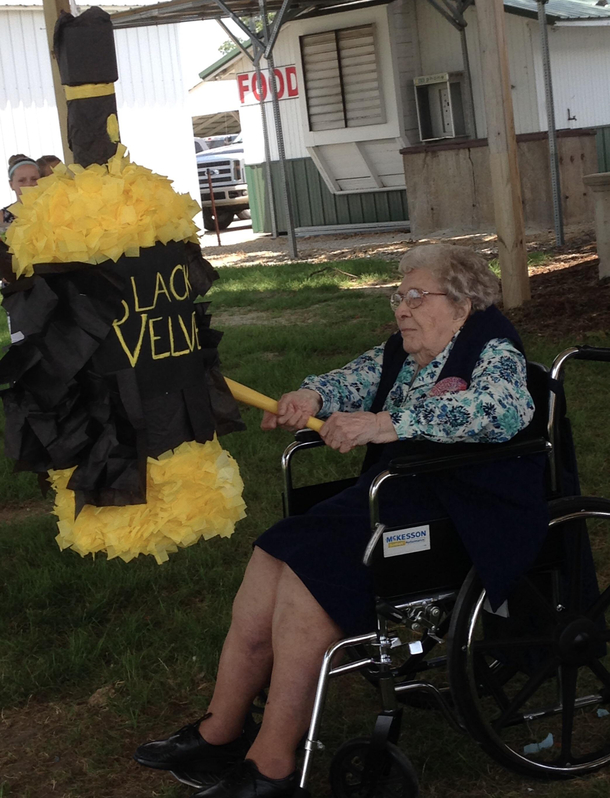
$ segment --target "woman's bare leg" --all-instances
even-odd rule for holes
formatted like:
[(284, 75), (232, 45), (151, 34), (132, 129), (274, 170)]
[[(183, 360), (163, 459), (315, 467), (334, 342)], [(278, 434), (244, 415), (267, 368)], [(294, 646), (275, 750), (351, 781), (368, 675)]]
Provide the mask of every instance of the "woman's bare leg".
[(257, 694), (268, 684), (273, 661), (272, 638), (272, 626), (278, 586), (285, 565), (256, 546), (233, 604), (232, 622), (222, 650), (214, 693), (208, 709), (212, 716), (200, 724), (200, 732), (206, 741), (215, 746), (233, 741), (241, 734), (246, 714)]
[(270, 686), (261, 729), (247, 756), (255, 762), (260, 772), (273, 779), (284, 778), (295, 770), (295, 750), (309, 724), (322, 658), (328, 647), (342, 636), (341, 629), (334, 623), (291, 569), (284, 564), (276, 593), (276, 605), (272, 623), (273, 663)]

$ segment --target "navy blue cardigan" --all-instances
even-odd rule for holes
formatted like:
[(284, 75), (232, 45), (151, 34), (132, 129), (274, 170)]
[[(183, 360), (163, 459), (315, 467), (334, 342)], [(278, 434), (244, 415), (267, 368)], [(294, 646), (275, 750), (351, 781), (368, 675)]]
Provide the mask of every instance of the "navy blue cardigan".
[[(453, 522), (486, 589), (493, 610), (503, 603), (515, 582), (535, 561), (548, 532), (548, 515), (545, 484), (546, 457), (540, 455), (502, 460), (495, 463), (447, 471), (419, 478), (427, 480), (436, 496)], [(473, 371), (487, 342), (495, 338), (507, 338), (524, 354), (523, 346), (517, 332), (508, 319), (494, 306), (472, 314), (465, 323), (438, 378), (458, 377), (470, 383)], [(451, 444), (407, 440), (384, 445), (369, 445), (363, 468), (377, 471), (395, 457), (417, 454), (437, 454)], [(371, 410), (379, 413), (407, 357), (402, 347), (402, 336), (398, 333), (390, 337), (386, 344), (380, 382)], [(462, 444), (462, 449), (473, 444)]]

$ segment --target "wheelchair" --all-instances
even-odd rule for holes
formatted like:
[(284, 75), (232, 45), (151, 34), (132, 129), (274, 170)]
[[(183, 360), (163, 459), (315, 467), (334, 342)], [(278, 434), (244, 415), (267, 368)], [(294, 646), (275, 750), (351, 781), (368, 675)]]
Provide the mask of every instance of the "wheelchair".
[[(315, 751), (324, 747), (318, 738), (329, 679), (359, 671), (378, 689), (381, 707), (371, 736), (348, 741), (335, 753), (330, 770), (331, 791), (335, 798), (418, 798), (418, 776), (406, 755), (397, 747), (403, 711), (413, 705), (435, 707), (456, 730), (472, 737), (487, 754), (509, 770), (528, 778), (566, 779), (594, 772), (610, 763), (610, 623), (610, 563), (606, 579), (594, 574), (589, 540), (594, 548), (610, 524), (610, 500), (579, 495), (573, 446), (564, 404), (562, 382), (568, 360), (610, 361), (610, 349), (582, 346), (568, 349), (558, 355), (550, 369), (528, 362), (528, 385), (537, 409), (526, 439), (499, 444), (456, 444), (450, 453), (428, 458), (412, 456), (395, 459), (374, 479), (369, 492), (371, 535), (363, 561), (372, 568), (376, 597), (377, 628), (369, 633), (344, 639), (328, 648), (321, 667), (296, 795), (309, 795), (307, 787)], [(546, 457), (550, 525), (548, 537), (533, 568), (520, 581), (505, 604), (493, 614), (480, 581), (449, 518), (430, 521), (430, 548), (409, 555), (419, 559), (416, 579), (410, 578), (406, 593), (400, 558), (384, 555), (383, 535), (406, 530), (387, 529), (380, 522), (380, 495), (382, 487), (417, 474), (438, 472), (496, 460), (545, 453)], [(284, 515), (296, 515), (354, 483), (354, 478), (296, 488), (293, 483), (293, 459), (296, 454), (325, 444), (316, 433), (302, 429), (282, 456)]]

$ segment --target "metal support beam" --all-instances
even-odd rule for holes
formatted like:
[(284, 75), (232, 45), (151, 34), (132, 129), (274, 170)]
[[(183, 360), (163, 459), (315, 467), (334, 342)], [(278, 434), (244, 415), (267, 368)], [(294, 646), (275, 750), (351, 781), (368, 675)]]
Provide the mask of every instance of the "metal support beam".
[(254, 50), (264, 50), (263, 46), (257, 36), (255, 32), (250, 29), (222, 0), (213, 0), (216, 4), (227, 16), (233, 20), (252, 43)]
[(278, 237), (277, 218), (276, 206), (272, 178), (270, 148), (268, 124), (263, 95), (262, 86), (262, 73), (260, 63), (260, 55), (254, 60), (259, 91), (259, 102), (263, 135), (265, 159), (264, 171), (266, 188), (265, 195), (265, 206), (269, 213), (269, 217), (271, 222), (271, 232), (273, 240)]
[[(259, 0), (259, 11), (262, 22), (262, 33), (260, 37), (230, 10), (223, 0), (214, 0), (217, 6), (234, 21), (250, 40), (253, 46), (253, 54), (248, 56), (255, 66), (259, 88), (261, 117), (265, 150), (265, 180), (267, 189), (265, 193), (270, 213), (273, 237), (277, 237), (277, 218), (270, 163), (270, 151), (267, 118), (263, 100), (261, 65), (261, 58), (265, 55), (270, 74), (269, 85), (271, 94), (274, 122), (280, 167), (280, 178), (286, 214), (289, 254), (292, 259), (297, 259), (298, 255), (292, 206), (287, 179), (284, 142), (272, 51), (282, 23), (286, 18), (292, 0), (284, 0), (275, 22), (270, 36), (266, 0)], [(219, 22), (235, 44), (244, 52), (244, 47), (223, 24)]]
[(464, 82), (467, 95), (466, 109), (467, 129), (469, 135), (476, 139), (477, 137), (476, 117), (470, 63), (466, 33), (465, 27), (460, 30), (460, 36), (464, 73)]
[(429, 4), (433, 6), (451, 25), (459, 31), (463, 30), (467, 25), (464, 15), (466, 9), (473, 4), (474, 0), (428, 0)]
[(242, 43), (231, 31), (224, 23), (221, 19), (217, 19), (216, 21), (226, 34), (248, 59), (252, 62), (254, 61), (254, 55), (246, 49)]
[(539, 29), (540, 33), (545, 92), (546, 113), (547, 117), (550, 166), (552, 200), (556, 243), (559, 247), (565, 243), (564, 235), (558, 151), (551, 68), (545, 5), (548, 0), (537, 0)]
[(292, 2), (292, 0), (283, 0), (282, 5), (272, 24), (270, 38), (265, 50), (265, 58), (268, 59), (272, 52), (281, 27)]
[(294, 217), (286, 168), (286, 160), (282, 127), (276, 81), (274, 71), (274, 60), (271, 53), (267, 60), (269, 68), (271, 94), (280, 168), (280, 175), (281, 185), (285, 208), (288, 243), (289, 254), (291, 259), (295, 260), (298, 258), (298, 254), (295, 231)]
[(266, 58), (269, 70), (269, 84), (271, 93), (273, 113), (280, 168), (280, 179), (285, 209), (289, 254), (291, 259), (295, 261), (298, 257), (298, 252), (295, 231), (294, 218), (287, 176), (285, 151), (280, 109), (275, 76), (275, 67), (272, 52), (269, 46), (270, 41), (266, 0), (259, 0), (259, 6), (262, 23), (262, 37), (268, 53)]

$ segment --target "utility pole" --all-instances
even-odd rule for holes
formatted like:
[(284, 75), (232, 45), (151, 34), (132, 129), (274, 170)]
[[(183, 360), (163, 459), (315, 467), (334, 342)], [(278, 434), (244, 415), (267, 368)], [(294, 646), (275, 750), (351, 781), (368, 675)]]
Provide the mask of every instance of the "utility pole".
[(503, 0), (479, 0), (476, 6), (479, 29), (482, 73), (487, 123), (487, 134), (499, 260), (502, 280), (503, 302), (506, 309), (517, 307), (530, 298), (521, 190), (505, 28)]
[(67, 13), (71, 12), (69, 0), (43, 0), (43, 7), (47, 38), (51, 63), (54, 90), (61, 135), (63, 154), (62, 160), (66, 164), (73, 163), (73, 157), (68, 142), (67, 115), (67, 104), (64, 89), (61, 82), (58, 65), (53, 52), (53, 39), (55, 24), (62, 11)]

